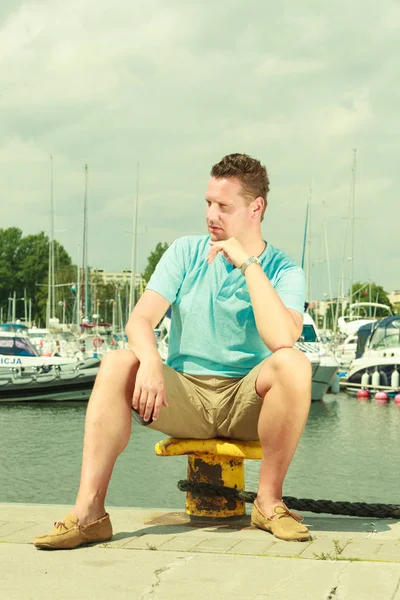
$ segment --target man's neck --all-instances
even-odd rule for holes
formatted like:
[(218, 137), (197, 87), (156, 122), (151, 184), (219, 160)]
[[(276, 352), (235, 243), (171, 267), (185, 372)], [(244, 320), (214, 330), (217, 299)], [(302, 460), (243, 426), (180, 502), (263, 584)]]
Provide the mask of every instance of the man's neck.
[(254, 256), (259, 257), (264, 251), (267, 245), (263, 238), (258, 236), (252, 240), (248, 240), (241, 242), (244, 249), (250, 256)]

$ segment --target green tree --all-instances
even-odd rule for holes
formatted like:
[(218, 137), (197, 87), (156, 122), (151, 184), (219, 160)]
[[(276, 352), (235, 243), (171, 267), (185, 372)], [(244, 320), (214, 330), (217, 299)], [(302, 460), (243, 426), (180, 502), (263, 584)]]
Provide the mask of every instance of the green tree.
[(147, 284), (151, 277), (158, 263), (162, 256), (169, 247), (166, 242), (163, 243), (159, 242), (154, 250), (149, 254), (147, 265), (143, 273), (143, 278), (146, 284)]
[[(48, 293), (49, 241), (47, 235), (42, 232), (39, 234), (29, 235), (21, 240), (20, 253), (20, 260), (16, 283), (19, 289), (26, 289), (28, 297), (32, 298), (32, 312), (36, 319), (45, 322)], [(62, 245), (54, 240), (54, 257), (56, 290), (55, 294), (56, 314), (61, 320), (63, 307), (59, 307), (59, 302), (63, 302), (67, 298), (69, 311), (71, 309), (70, 305), (73, 297), (67, 286), (57, 287), (63, 284), (70, 284), (76, 281), (76, 268), (72, 265), (70, 257)]]
[[(383, 287), (371, 282), (372, 283), (366, 282), (365, 283), (359, 282), (355, 282), (352, 287), (353, 292), (352, 297), (352, 302), (373, 302), (382, 304), (392, 307), (388, 297), (388, 294)], [(387, 316), (388, 312), (384, 309), (378, 308), (373, 310), (373, 314), (377, 317)], [(369, 311), (368, 307), (365, 307), (365, 316), (369, 316)]]
[[(48, 291), (47, 287), (49, 263), (49, 240), (46, 234), (42, 232), (38, 234), (23, 236), (21, 230), (17, 228), (0, 229), (0, 303), (6, 316), (9, 296), (15, 291), (18, 299), (25, 297), (32, 299), (32, 317), (34, 321), (45, 323)], [(70, 257), (62, 245), (55, 241), (54, 246), (56, 284), (72, 282), (76, 280), (76, 269), (72, 264)], [(57, 304), (64, 297), (66, 288), (57, 288), (56, 299)], [(17, 316), (22, 315), (22, 309), (17, 304)], [(68, 299), (73, 302), (72, 293)]]
[(0, 304), (7, 314), (8, 297), (16, 290), (15, 284), (15, 280), (20, 258), (19, 257), (19, 252), (22, 236), (22, 231), (15, 227), (5, 229), (0, 229)]

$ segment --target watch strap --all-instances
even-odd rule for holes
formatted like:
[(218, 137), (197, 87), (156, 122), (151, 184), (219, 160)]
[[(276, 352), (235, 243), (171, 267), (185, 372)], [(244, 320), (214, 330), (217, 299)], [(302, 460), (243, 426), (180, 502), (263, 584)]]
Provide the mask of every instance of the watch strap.
[(243, 275), (245, 274), (245, 271), (247, 268), (251, 263), (255, 263), (261, 266), (261, 264), (259, 260), (256, 256), (250, 256), (241, 266), (240, 268)]

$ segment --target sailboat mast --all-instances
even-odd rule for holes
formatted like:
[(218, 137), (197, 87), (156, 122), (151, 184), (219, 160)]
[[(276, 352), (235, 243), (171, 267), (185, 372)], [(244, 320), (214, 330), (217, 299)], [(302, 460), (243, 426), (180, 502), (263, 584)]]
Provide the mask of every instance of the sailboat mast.
[(352, 303), (353, 293), (354, 262), (354, 257), (355, 235), (355, 186), (356, 164), (356, 149), (353, 149), (353, 163), (352, 167), (351, 188), (350, 192), (351, 196), (350, 200), (351, 204), (351, 246), (350, 269), (350, 307)]
[(50, 159), (50, 225), (49, 248), (49, 260), (48, 283), (47, 319), (46, 327), (50, 328), (50, 319), (55, 316), (55, 291), (54, 262), (54, 193), (53, 170), (53, 158), (51, 154)]
[(306, 274), (307, 290), (307, 301), (311, 303), (311, 237), (310, 233), (311, 215), (311, 209), (312, 187), (312, 182), (309, 188), (309, 195), (307, 217), (308, 215), (307, 234), (307, 270)]
[(137, 230), (138, 214), (139, 192), (139, 161), (137, 164), (136, 197), (136, 200), (133, 219), (132, 248), (131, 263), (130, 297), (129, 302), (129, 313), (131, 313), (134, 307), (136, 299), (136, 291), (135, 287), (136, 279), (137, 248)]
[(305, 261), (306, 245), (307, 241), (307, 237), (308, 217), (308, 213), (309, 207), (307, 202), (306, 212), (305, 225), (304, 232), (303, 245), (302, 256), (301, 265), (302, 269), (304, 269)]
[(81, 321), (81, 290), (80, 273), (80, 269), (79, 265), (80, 261), (80, 247), (78, 244), (77, 277), (77, 284), (76, 307), (76, 316), (77, 328), (78, 332), (80, 331)]
[[(325, 219), (323, 223), (324, 227), (325, 249), (326, 253), (327, 269), (328, 276), (328, 280), (329, 296), (331, 304), (331, 310), (332, 324), (334, 320), (333, 308), (332, 299), (333, 301), (332, 290), (331, 278), (330, 265), (329, 252), (328, 245), (327, 230), (326, 225), (326, 221)], [(327, 307), (325, 307), (325, 311), (327, 312)]]
[(56, 316), (55, 307), (56, 302), (55, 301), (55, 291), (56, 293), (55, 284), (55, 250), (54, 227), (54, 187), (53, 166), (52, 162), (51, 179), (51, 194), (52, 216), (52, 316), (54, 317)]
[[(304, 231), (303, 247), (302, 256), (301, 266), (306, 272), (306, 301), (309, 302), (311, 301), (310, 294), (310, 281), (311, 277), (310, 266), (311, 262), (310, 257), (311, 256), (310, 249), (311, 242), (310, 241), (310, 222), (311, 204), (312, 188), (312, 184), (310, 184), (308, 201), (307, 202), (306, 215)], [(305, 260), (307, 257), (307, 267), (305, 270)]]
[(88, 259), (87, 255), (88, 251), (88, 239), (87, 209), (88, 189), (88, 166), (86, 163), (85, 168), (85, 181), (84, 204), (84, 212), (83, 235), (82, 269), (81, 290), (81, 313), (85, 318), (88, 317), (88, 292), (87, 269), (87, 265)]
[(351, 265), (350, 280), (350, 291), (349, 295), (350, 305), (352, 304), (353, 269), (354, 234), (354, 223), (355, 187), (355, 177), (356, 155), (356, 150), (353, 148), (353, 157), (352, 172), (348, 210), (346, 221), (341, 264), (341, 269), (339, 279), (338, 294), (334, 327), (334, 333), (336, 333), (339, 314), (339, 305), (341, 305), (342, 316), (344, 316), (345, 308), (345, 294), (344, 289), (345, 267), (345, 263), (348, 235), (349, 223), (352, 222), (352, 255), (350, 258)]

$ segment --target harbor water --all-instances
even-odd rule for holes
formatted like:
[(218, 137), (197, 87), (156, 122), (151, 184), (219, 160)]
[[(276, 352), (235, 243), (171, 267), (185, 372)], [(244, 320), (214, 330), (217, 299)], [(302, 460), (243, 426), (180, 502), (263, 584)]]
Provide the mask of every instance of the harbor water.
[[(284, 494), (304, 498), (391, 503), (398, 503), (398, 469), (400, 449), (400, 408), (391, 401), (386, 406), (371, 400), (365, 403), (341, 393), (336, 395), (326, 395), (323, 401), (312, 404), (306, 427), (286, 478)], [(0, 503), (50, 503), (73, 504), (79, 482), (86, 402), (1, 403), (0, 405)], [(177, 480), (186, 478), (187, 457), (155, 457), (154, 446), (164, 435), (133, 423), (132, 436), (127, 449), (118, 459), (110, 485), (107, 498), (107, 506), (127, 506), (183, 509), (185, 495), (177, 489)], [(256, 492), (259, 469), (259, 461), (246, 461), (246, 490)]]

